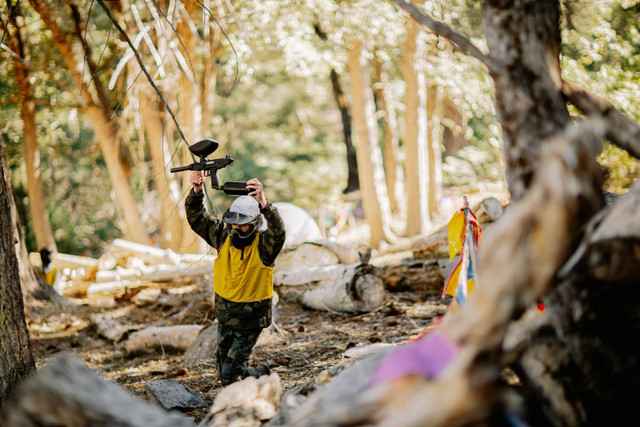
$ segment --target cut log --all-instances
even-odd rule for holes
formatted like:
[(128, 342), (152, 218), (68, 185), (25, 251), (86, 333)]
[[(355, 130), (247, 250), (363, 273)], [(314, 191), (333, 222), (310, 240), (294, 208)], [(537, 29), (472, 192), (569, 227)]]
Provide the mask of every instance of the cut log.
[(430, 260), (405, 260), (399, 264), (381, 267), (379, 274), (387, 290), (396, 292), (401, 291), (408, 291), (418, 292), (423, 294), (428, 291), (441, 291), (444, 283), (444, 277), (442, 269), (438, 263)]
[(71, 356), (65, 356), (43, 368), (20, 385), (14, 394), (4, 405), (0, 414), (0, 426), (43, 426), (47, 425), (68, 426), (112, 426), (127, 427), (152, 426), (163, 427), (195, 427), (194, 422), (177, 412), (169, 412), (156, 405), (137, 398), (115, 383), (104, 381), (75, 358)]
[(366, 264), (339, 265), (276, 273), (274, 277), (274, 283), (279, 286), (301, 286), (295, 294), (298, 302), (307, 307), (319, 310), (342, 312), (367, 312), (378, 308), (384, 303), (385, 293), (383, 283), (374, 266)]
[(204, 326), (200, 325), (176, 325), (178, 326), (158, 327), (151, 327), (132, 333), (126, 343), (126, 350), (129, 355), (162, 352), (185, 352), (197, 338)]
[(133, 289), (141, 287), (146, 283), (139, 280), (122, 280), (124, 281), (119, 281), (100, 283), (94, 283), (90, 284), (86, 289), (86, 295), (108, 295), (121, 294), (125, 292), (129, 289)]
[[(98, 271), (98, 260), (93, 258), (82, 256), (78, 256), (60, 253), (54, 253), (52, 256), (52, 264), (62, 272), (62, 271), (69, 268), (70, 272), (66, 275), (71, 275), (71, 271), (76, 271), (75, 272), (74, 279), (90, 281), (94, 280), (96, 272)], [(30, 261), (34, 266), (41, 265), (40, 254), (36, 252), (30, 252), (29, 257)]]
[(370, 253), (371, 249), (367, 245), (360, 243), (342, 244), (328, 240), (316, 242), (335, 254), (338, 258), (340, 264), (352, 264), (360, 262), (363, 257)]
[(161, 264), (149, 266), (145, 265), (140, 265), (135, 268), (123, 268), (117, 267), (116, 270), (100, 271), (96, 274), (96, 283), (108, 282), (135, 278), (144, 281), (153, 281), (157, 282), (175, 280), (184, 277), (202, 276), (213, 272), (213, 263), (187, 264), (182, 263), (177, 265)]
[(276, 260), (275, 267), (275, 271), (289, 271), (329, 265), (334, 265), (339, 263), (339, 258), (332, 252), (321, 245), (310, 243), (303, 243), (282, 251)]
[(150, 264), (171, 264), (178, 265), (187, 262), (199, 262), (212, 263), (215, 256), (194, 254), (179, 254), (169, 249), (164, 249), (120, 239), (116, 239), (111, 243), (110, 252), (113, 254), (121, 257), (126, 256), (134, 256), (139, 258)]

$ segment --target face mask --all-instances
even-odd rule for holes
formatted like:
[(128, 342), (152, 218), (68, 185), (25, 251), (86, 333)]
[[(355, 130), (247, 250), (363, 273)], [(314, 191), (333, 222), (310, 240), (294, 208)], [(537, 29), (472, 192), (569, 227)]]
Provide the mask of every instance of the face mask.
[(230, 230), (229, 234), (231, 239), (231, 244), (237, 249), (241, 249), (247, 246), (253, 242), (254, 238), (257, 228), (254, 223), (248, 232), (244, 233), (241, 232), (240, 229), (234, 229)]

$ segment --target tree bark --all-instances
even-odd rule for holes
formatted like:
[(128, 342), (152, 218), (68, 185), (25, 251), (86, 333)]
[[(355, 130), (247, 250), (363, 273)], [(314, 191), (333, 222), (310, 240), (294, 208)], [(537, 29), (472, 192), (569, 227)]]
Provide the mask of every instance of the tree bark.
[(168, 150), (167, 130), (158, 103), (153, 101), (154, 97), (150, 97), (142, 90), (139, 94), (141, 116), (144, 126), (144, 130), (147, 136), (153, 171), (154, 180), (156, 187), (160, 204), (160, 243), (162, 247), (178, 251), (181, 246), (183, 225), (186, 221), (183, 209), (175, 208), (181, 204), (178, 186), (175, 177), (168, 174), (167, 169), (170, 157)]
[(55, 253), (57, 249), (48, 214), (41, 175), (42, 172), (37, 140), (35, 115), (36, 117), (35, 103), (33, 97), (33, 88), (29, 80), (29, 69), (30, 55), (29, 48), (26, 43), (27, 37), (24, 26), (24, 19), (21, 14), (19, 4), (14, 7), (11, 16), (11, 23), (14, 27), (12, 32), (8, 27), (4, 28), (11, 48), (19, 57), (12, 57), (17, 82), (20, 94), (20, 112), (23, 123), (23, 129), (25, 161), (27, 176), (27, 186), (29, 201), (29, 209), (38, 249), (46, 247)]
[[(54, 41), (76, 86), (85, 105), (85, 111), (91, 123), (99, 142), (117, 199), (116, 202), (121, 208), (126, 228), (126, 233), (134, 240), (141, 243), (149, 243), (149, 237), (137, 209), (137, 204), (128, 180), (127, 174), (121, 163), (121, 150), (117, 126), (110, 118), (109, 113), (111, 109), (110, 105), (103, 105), (100, 101), (100, 96), (96, 102), (85, 83), (80, 72), (71, 46), (64, 33), (56, 23), (52, 12), (47, 4), (43, 1), (29, 0), (31, 5), (42, 19), (53, 36)], [(92, 80), (97, 84), (97, 77)]]
[(333, 68), (330, 73), (330, 77), (335, 98), (341, 115), (342, 127), (346, 151), (347, 169), (348, 174), (347, 185), (343, 192), (345, 194), (358, 190), (360, 186), (358, 179), (358, 167), (356, 151), (354, 147), (352, 139), (351, 118), (339, 77), (338, 73)]
[(20, 381), (35, 369), (28, 332), (24, 316), (24, 309), (20, 281), (18, 261), (16, 253), (17, 238), (14, 232), (16, 225), (11, 213), (15, 211), (4, 144), (0, 139), (0, 257), (3, 261), (3, 267), (0, 271), (0, 407)]
[(531, 181), (544, 141), (567, 125), (570, 119), (565, 102), (560, 91), (561, 77), (559, 61), (560, 39), (560, 13), (558, 0), (521, 0), (513, 3), (495, 0), (485, 2), (484, 17), (487, 44), (492, 55), (499, 56), (502, 72), (491, 71), (495, 87), (496, 109), (502, 132), (507, 182), (512, 201), (523, 197)]
[[(202, 139), (202, 110), (200, 90), (195, 70), (188, 72), (184, 70), (179, 74), (178, 85), (179, 83), (178, 102), (179, 106), (178, 115), (184, 134), (188, 140), (180, 142), (181, 148), (185, 159), (192, 159), (186, 143), (193, 143)], [(194, 57), (197, 50), (198, 41), (190, 26), (191, 14), (195, 9), (197, 5), (192, 3), (178, 3), (179, 8), (186, 8), (180, 13), (181, 17), (176, 26), (177, 34), (181, 41), (182, 50), (185, 57)], [(182, 221), (183, 228), (182, 233), (183, 238), (179, 251), (183, 253), (194, 253), (199, 251), (202, 246), (201, 239), (196, 238), (187, 221)], [(181, 175), (183, 188), (190, 188), (189, 174), (185, 173)]]
[(428, 169), (428, 211), (430, 219), (434, 217), (439, 213), (439, 208), (442, 200), (443, 186), (442, 161), (442, 140), (443, 130), (441, 125), (443, 93), (441, 89), (434, 85), (430, 85), (427, 90), (427, 118), (428, 122), (427, 129), (428, 138), (427, 145)]
[(404, 174), (399, 157), (400, 153), (399, 142), (397, 117), (394, 102), (389, 94), (387, 73), (383, 70), (382, 62), (376, 55), (375, 62), (376, 77), (377, 83), (376, 94), (380, 104), (380, 109), (383, 111), (382, 122), (384, 133), (384, 161), (386, 174), (387, 190), (389, 195), (390, 205), (391, 212), (397, 212), (404, 201), (403, 187), (404, 179)]
[[(340, 76), (333, 67), (330, 72), (330, 78), (335, 99), (341, 115), (342, 127), (346, 151), (347, 171), (347, 185), (343, 191), (344, 195), (359, 190), (360, 186), (358, 178), (358, 171), (357, 156), (355, 148), (353, 144), (352, 136), (351, 117), (342, 86), (340, 80)], [(314, 22), (314, 29), (316, 33), (323, 41), (327, 41), (328, 35), (321, 28), (319, 22)]]
[(394, 239), (393, 234), (390, 229), (391, 218), (381, 153), (378, 143), (378, 136), (373, 95), (369, 82), (364, 51), (361, 41), (356, 41), (350, 49), (348, 62), (351, 84), (355, 133), (357, 137), (357, 143), (358, 171), (365, 218), (370, 227), (370, 246), (375, 248), (384, 240), (390, 241)]
[(410, 19), (407, 23), (407, 32), (404, 53), (403, 73), (406, 86), (405, 101), (405, 142), (406, 158), (405, 162), (407, 209), (407, 222), (405, 234), (409, 236), (419, 234), (427, 228), (429, 222), (428, 211), (428, 155), (427, 110), (427, 93), (426, 78), (423, 71), (416, 69), (417, 63), (424, 58), (424, 45), (417, 40), (420, 34), (420, 27), (415, 21)]

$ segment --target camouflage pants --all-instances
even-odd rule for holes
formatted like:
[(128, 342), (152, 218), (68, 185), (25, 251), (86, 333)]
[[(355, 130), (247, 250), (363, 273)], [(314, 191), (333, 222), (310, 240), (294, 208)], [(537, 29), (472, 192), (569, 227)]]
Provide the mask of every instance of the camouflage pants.
[(215, 305), (215, 316), (218, 321), (218, 347), (216, 355), (216, 366), (223, 386), (246, 377), (246, 373), (253, 350), (262, 329), (270, 325), (271, 321), (271, 299), (244, 303), (237, 303), (225, 299), (216, 294)]
[(219, 323), (218, 326), (218, 345), (216, 357), (216, 364), (222, 385), (225, 386), (231, 383), (247, 376), (246, 371), (249, 366), (249, 362), (255, 345), (262, 330), (261, 328), (249, 331), (234, 331)]

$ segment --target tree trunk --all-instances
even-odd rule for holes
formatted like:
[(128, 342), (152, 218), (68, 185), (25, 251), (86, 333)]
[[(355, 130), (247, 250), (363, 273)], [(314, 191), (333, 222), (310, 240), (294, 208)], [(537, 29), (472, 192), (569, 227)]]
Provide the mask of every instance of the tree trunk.
[(523, 197), (530, 183), (544, 141), (569, 123), (570, 119), (566, 105), (559, 89), (561, 84), (559, 59), (560, 41), (560, 12), (557, 0), (523, 0), (516, 3), (495, 0), (486, 2), (484, 12), (487, 44), (490, 51), (500, 55), (500, 60), (506, 72), (492, 73), (495, 87), (496, 109), (502, 130), (507, 182), (512, 201)]
[(380, 104), (380, 109), (384, 112), (382, 120), (384, 135), (384, 160), (386, 175), (387, 189), (389, 196), (391, 212), (398, 212), (399, 206), (403, 206), (404, 198), (402, 186), (404, 179), (404, 175), (401, 164), (398, 159), (400, 152), (399, 145), (398, 126), (394, 100), (390, 96), (388, 88), (388, 77), (386, 72), (382, 68), (382, 62), (376, 55), (375, 62), (376, 77), (377, 83), (376, 94)]
[(142, 90), (139, 94), (141, 117), (145, 132), (147, 136), (153, 171), (154, 180), (160, 204), (160, 243), (162, 247), (178, 251), (181, 246), (183, 225), (186, 220), (184, 216), (184, 210), (176, 207), (181, 205), (180, 195), (175, 177), (167, 173), (169, 153), (166, 127), (158, 103), (152, 100), (156, 97), (151, 97)]
[[(200, 102), (200, 94), (195, 70), (188, 72), (184, 70), (179, 76), (178, 108), (178, 115), (181, 126), (187, 141), (180, 142), (185, 159), (191, 159), (191, 155), (185, 142), (192, 144), (202, 139), (202, 106)], [(176, 27), (177, 33), (182, 42), (183, 55), (194, 57), (198, 41), (189, 25), (191, 13), (196, 8), (195, 4), (185, 4), (181, 6), (185, 8)], [(194, 253), (200, 251), (202, 239), (196, 238), (187, 221), (182, 221), (183, 228), (182, 232), (183, 238), (180, 248), (181, 253)], [(187, 189), (191, 187), (188, 173), (183, 173), (182, 178), (183, 188)]]
[(358, 143), (357, 147), (358, 167), (360, 185), (365, 218), (370, 227), (370, 246), (375, 248), (384, 240), (393, 240), (393, 235), (390, 229), (391, 218), (381, 153), (378, 143), (378, 134), (372, 93), (366, 66), (366, 60), (361, 42), (356, 41), (349, 52), (349, 71), (351, 79), (354, 125)]
[(29, 201), (29, 208), (35, 235), (37, 248), (48, 248), (55, 253), (57, 249), (48, 214), (41, 176), (40, 157), (38, 149), (35, 118), (36, 114), (35, 105), (33, 98), (33, 88), (29, 80), (29, 72), (28, 65), (30, 61), (30, 53), (26, 42), (27, 38), (25, 32), (24, 21), (18, 4), (14, 9), (15, 13), (12, 17), (13, 31), (5, 28), (11, 48), (21, 58), (13, 57), (14, 68), (20, 94), (20, 112), (23, 123), (23, 128), (25, 161), (27, 176), (27, 186)]
[(4, 144), (0, 139), (0, 257), (3, 261), (3, 267), (0, 271), (0, 407), (20, 381), (35, 369), (28, 332), (24, 316), (23, 300), (21, 291), (18, 260), (16, 254), (17, 238), (14, 232), (16, 224), (12, 214), (15, 210)]
[(428, 135), (427, 151), (428, 163), (428, 211), (430, 219), (434, 217), (439, 213), (439, 207), (442, 200), (443, 186), (442, 159), (442, 140), (443, 130), (441, 125), (443, 93), (441, 89), (434, 85), (428, 87), (427, 99)]
[(425, 231), (429, 223), (428, 212), (428, 165), (427, 103), (427, 93), (426, 78), (423, 72), (417, 68), (417, 64), (424, 56), (424, 48), (423, 43), (418, 42), (420, 31), (419, 24), (410, 19), (407, 23), (407, 30), (403, 69), (406, 86), (405, 103), (405, 142), (406, 158), (405, 162), (407, 209), (407, 224), (405, 234), (410, 237)]
[[(56, 23), (53, 14), (46, 3), (42, 1), (30, 0), (30, 3), (52, 33), (56, 46), (60, 52), (73, 81), (80, 93), (81, 98), (85, 105), (85, 111), (91, 123), (100, 145), (111, 180), (114, 192), (117, 198), (114, 202), (121, 207), (127, 233), (131, 239), (141, 243), (149, 243), (149, 237), (137, 209), (137, 204), (121, 161), (121, 149), (116, 122), (111, 122), (109, 114), (111, 107), (100, 102), (105, 96), (104, 90), (98, 87), (98, 101), (96, 102), (84, 81), (80, 72), (71, 46), (64, 33)], [(92, 79), (98, 86), (98, 77)]]
[(343, 90), (342, 89), (339, 77), (335, 69), (331, 69), (330, 76), (335, 99), (341, 115), (342, 127), (346, 151), (347, 169), (348, 172), (347, 185), (343, 192), (345, 194), (356, 191), (360, 188), (358, 178), (358, 166), (356, 152), (352, 140), (351, 119)]

